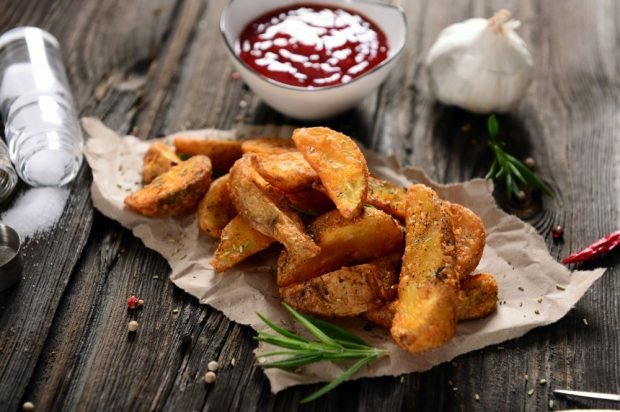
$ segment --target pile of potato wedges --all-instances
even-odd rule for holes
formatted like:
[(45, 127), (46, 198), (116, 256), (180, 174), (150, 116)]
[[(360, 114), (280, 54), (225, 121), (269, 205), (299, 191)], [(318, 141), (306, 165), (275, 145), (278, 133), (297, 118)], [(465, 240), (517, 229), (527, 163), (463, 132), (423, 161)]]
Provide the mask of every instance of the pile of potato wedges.
[(176, 137), (173, 147), (158, 142), (151, 145), (144, 158), (143, 172), (144, 188), (126, 197), (124, 205), (131, 210), (150, 217), (176, 216), (197, 212), (200, 229), (219, 241), (211, 263), (217, 272), (225, 272), (247, 258), (275, 244), (281, 245), (276, 280), (282, 300), (303, 312), (324, 317), (361, 316), (373, 323), (389, 329), (395, 344), (410, 352), (421, 352), (441, 346), (454, 337), (457, 322), (484, 317), (495, 311), (498, 293), (496, 279), (490, 274), (472, 274), (479, 262), (485, 245), (485, 230), (480, 218), (463, 206), (441, 200), (431, 188), (417, 184), (406, 189), (371, 175), (362, 152), (352, 139), (327, 127), (297, 128), (290, 139), (264, 138), (240, 141)]

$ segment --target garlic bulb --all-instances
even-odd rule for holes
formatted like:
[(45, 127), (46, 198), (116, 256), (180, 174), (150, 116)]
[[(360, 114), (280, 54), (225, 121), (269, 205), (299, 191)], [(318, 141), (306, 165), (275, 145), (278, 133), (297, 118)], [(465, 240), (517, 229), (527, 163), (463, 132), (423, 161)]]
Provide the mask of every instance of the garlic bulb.
[(513, 108), (524, 95), (532, 79), (533, 73), (533, 59), (525, 43), (513, 30), (519, 26), (519, 21), (510, 20), (511, 14), (508, 10), (501, 10), (489, 19), (475, 18), (451, 25), (443, 30), (429, 52), (426, 59), (431, 91), (439, 101), (447, 105), (455, 105), (476, 113), (505, 112)]

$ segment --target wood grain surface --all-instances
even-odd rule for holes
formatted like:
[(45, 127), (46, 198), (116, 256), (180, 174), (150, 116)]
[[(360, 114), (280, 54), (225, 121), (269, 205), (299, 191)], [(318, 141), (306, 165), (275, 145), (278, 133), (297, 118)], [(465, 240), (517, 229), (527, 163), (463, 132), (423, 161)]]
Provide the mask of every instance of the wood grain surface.
[[(24, 247), (24, 280), (16, 287), (0, 294), (0, 410), (13, 411), (29, 400), (40, 410), (113, 411), (184, 410), (314, 410), (321, 411), (366, 410), (545, 411), (553, 399), (555, 409), (618, 406), (600, 401), (570, 401), (552, 396), (551, 389), (564, 388), (620, 393), (620, 256), (618, 252), (584, 267), (606, 266), (609, 270), (563, 320), (515, 340), (467, 354), (424, 373), (349, 382), (315, 402), (300, 408), (299, 400), (318, 386), (295, 387), (273, 396), (262, 370), (253, 363), (253, 330), (235, 324), (172, 285), (166, 262), (117, 224), (93, 210), (90, 200), (91, 173), (86, 165), (72, 185), (69, 203), (57, 227), (51, 232), (28, 240)], [(520, 33), (535, 54), (535, 80), (517, 112), (499, 117), (512, 149), (522, 157), (534, 156), (538, 171), (557, 193), (553, 198), (532, 195), (522, 204), (508, 203), (499, 189), (496, 200), (506, 209), (534, 225), (545, 238), (553, 256), (559, 258), (620, 227), (620, 52), (620, 5), (614, 0), (493, 1), (401, 0), (410, 26), (407, 48), (390, 79), (352, 111), (323, 123), (355, 137), (372, 149), (397, 156), (402, 163), (423, 168), (435, 181), (456, 182), (483, 175), (490, 162), (481, 140), (485, 118), (434, 103), (429, 97), (422, 60), (440, 30), (448, 24), (473, 16), (488, 16), (501, 7), (509, 7), (522, 22)], [(282, 123), (303, 124), (269, 109), (240, 80), (235, 80), (217, 26), (225, 0), (56, 0), (0, 0), (0, 32), (19, 25), (36, 25), (48, 30), (60, 39), (80, 115), (98, 116), (119, 133), (133, 132), (146, 139), (183, 129), (208, 127), (229, 128), (245, 124)], [(216, 384), (207, 386), (202, 379), (210, 360), (218, 360), (221, 366)], [(137, 292), (147, 303), (138, 313), (127, 313), (126, 298)], [(549, 230), (558, 223), (565, 227), (565, 242), (553, 243)], [(127, 322), (137, 317), (142, 327), (134, 337), (126, 333)]]

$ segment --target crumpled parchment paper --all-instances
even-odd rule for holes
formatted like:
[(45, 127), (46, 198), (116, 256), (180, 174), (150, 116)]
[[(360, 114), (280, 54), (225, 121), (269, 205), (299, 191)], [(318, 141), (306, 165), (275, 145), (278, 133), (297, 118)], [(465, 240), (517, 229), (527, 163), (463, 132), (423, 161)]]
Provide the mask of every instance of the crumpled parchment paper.
[[(457, 184), (439, 185), (431, 181), (418, 169), (400, 167), (395, 160), (367, 151), (368, 166), (375, 175), (405, 186), (417, 182), (429, 185), (444, 199), (465, 205), (482, 218), (487, 232), (487, 243), (477, 272), (488, 272), (496, 275), (500, 290), (498, 312), (484, 319), (459, 323), (455, 338), (442, 348), (422, 354), (410, 354), (401, 350), (392, 343), (388, 332), (377, 328), (365, 332), (362, 320), (352, 319), (339, 322), (372, 344), (389, 350), (391, 355), (371, 364), (352, 378), (400, 374), (426, 370), (468, 352), (521, 336), (531, 329), (552, 323), (564, 316), (594, 282), (604, 273), (604, 269), (571, 272), (550, 256), (543, 239), (532, 226), (498, 209), (492, 196), (492, 183), (479, 179)], [(290, 318), (280, 304), (275, 283), (275, 256), (263, 256), (226, 273), (215, 273), (209, 263), (217, 242), (198, 230), (196, 217), (152, 219), (136, 214), (124, 208), (123, 198), (140, 187), (142, 159), (151, 141), (143, 141), (131, 136), (121, 137), (94, 118), (83, 118), (82, 124), (89, 136), (84, 152), (93, 174), (92, 195), (93, 204), (101, 213), (128, 228), (150, 248), (161, 254), (172, 268), (170, 278), (174, 284), (199, 299), (201, 304), (207, 304), (221, 311), (232, 320), (259, 330), (266, 328), (256, 315), (257, 311), (291, 329)], [(345, 368), (328, 362), (305, 367), (300, 374), (274, 369), (265, 370), (274, 393), (293, 385), (332, 380)], [(238, 139), (255, 136), (275, 136), (290, 137), (292, 128), (283, 126), (251, 126), (229, 131), (210, 129), (182, 132), (177, 135), (201, 137)], [(174, 135), (163, 138), (171, 141)]]

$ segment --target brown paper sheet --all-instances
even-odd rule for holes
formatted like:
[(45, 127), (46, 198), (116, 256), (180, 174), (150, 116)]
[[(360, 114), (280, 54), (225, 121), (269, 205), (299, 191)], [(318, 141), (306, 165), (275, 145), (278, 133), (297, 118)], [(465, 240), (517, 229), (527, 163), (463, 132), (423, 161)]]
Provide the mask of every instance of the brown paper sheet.
[[(376, 346), (388, 349), (392, 355), (371, 364), (352, 378), (400, 374), (426, 370), (465, 353), (521, 336), (531, 329), (552, 323), (564, 316), (594, 282), (604, 273), (604, 269), (571, 272), (550, 256), (543, 239), (532, 226), (498, 209), (492, 196), (492, 183), (482, 179), (457, 184), (439, 185), (430, 181), (420, 170), (400, 167), (394, 159), (366, 151), (369, 167), (374, 174), (405, 186), (418, 181), (433, 187), (443, 199), (465, 205), (481, 217), (487, 230), (487, 243), (477, 271), (495, 273), (499, 284), (500, 304), (496, 313), (485, 319), (459, 323), (456, 338), (442, 348), (422, 354), (409, 354), (395, 347), (386, 331), (376, 328), (366, 332), (360, 319), (340, 322)], [(195, 216), (158, 219), (147, 218), (129, 211), (123, 207), (123, 197), (139, 188), (142, 158), (150, 143), (131, 136), (121, 137), (94, 118), (84, 118), (81, 123), (90, 137), (85, 148), (85, 155), (93, 173), (92, 196), (93, 204), (101, 213), (128, 228), (150, 248), (161, 254), (172, 268), (170, 278), (174, 284), (199, 299), (201, 304), (207, 304), (221, 311), (232, 320), (259, 330), (266, 328), (256, 315), (257, 311), (289, 328), (293, 328), (285, 311), (280, 304), (275, 283), (275, 256), (252, 260), (252, 264), (242, 264), (235, 270), (221, 274), (215, 273), (209, 263), (217, 243), (207, 235), (199, 232)], [(299, 374), (273, 369), (265, 370), (274, 393), (293, 385), (332, 380), (344, 368), (328, 362), (305, 367)], [(230, 131), (210, 129), (179, 133), (185, 136), (229, 138), (234, 139), (265, 135), (289, 137), (292, 129), (284, 126), (253, 126)]]

